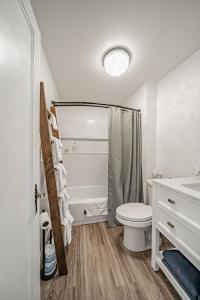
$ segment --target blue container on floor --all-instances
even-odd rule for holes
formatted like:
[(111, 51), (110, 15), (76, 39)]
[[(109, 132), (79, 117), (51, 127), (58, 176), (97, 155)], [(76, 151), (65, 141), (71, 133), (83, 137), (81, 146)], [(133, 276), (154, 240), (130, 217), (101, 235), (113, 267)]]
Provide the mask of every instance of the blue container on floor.
[(51, 242), (52, 237), (51, 239), (52, 232), (50, 232), (50, 243), (47, 243), (45, 246), (45, 230), (43, 230), (43, 262), (41, 272), (41, 279), (45, 281), (49, 280), (52, 278), (53, 278), (57, 271), (57, 263), (55, 249), (54, 245)]

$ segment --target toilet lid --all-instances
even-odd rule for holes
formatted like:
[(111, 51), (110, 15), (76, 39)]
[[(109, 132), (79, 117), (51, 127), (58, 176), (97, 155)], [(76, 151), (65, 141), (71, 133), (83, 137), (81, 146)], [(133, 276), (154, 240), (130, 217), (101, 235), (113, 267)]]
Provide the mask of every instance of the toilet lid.
[(142, 203), (128, 203), (119, 206), (116, 211), (116, 213), (119, 217), (124, 219), (127, 220), (139, 222), (140, 221), (147, 221), (151, 219), (152, 217), (152, 209), (151, 205), (146, 205)]

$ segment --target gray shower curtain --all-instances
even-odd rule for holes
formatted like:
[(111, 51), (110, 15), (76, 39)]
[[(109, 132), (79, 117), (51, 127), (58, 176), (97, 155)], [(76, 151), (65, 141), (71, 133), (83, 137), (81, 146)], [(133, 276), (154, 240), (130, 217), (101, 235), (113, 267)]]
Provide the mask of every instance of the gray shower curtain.
[(141, 140), (142, 136), (141, 129), (141, 116), (140, 112), (118, 108), (110, 108), (109, 123), (109, 147), (108, 170), (108, 226), (112, 227), (117, 224), (115, 215), (116, 209), (120, 204), (131, 202), (143, 202), (142, 181), (142, 144)]

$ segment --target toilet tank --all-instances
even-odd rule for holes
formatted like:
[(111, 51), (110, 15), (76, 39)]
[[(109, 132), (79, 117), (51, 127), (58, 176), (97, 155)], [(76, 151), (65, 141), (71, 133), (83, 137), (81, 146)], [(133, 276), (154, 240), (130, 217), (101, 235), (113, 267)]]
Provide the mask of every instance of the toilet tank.
[(147, 204), (153, 205), (152, 204), (152, 188), (153, 184), (152, 183), (152, 179), (148, 179), (146, 182), (146, 190)]

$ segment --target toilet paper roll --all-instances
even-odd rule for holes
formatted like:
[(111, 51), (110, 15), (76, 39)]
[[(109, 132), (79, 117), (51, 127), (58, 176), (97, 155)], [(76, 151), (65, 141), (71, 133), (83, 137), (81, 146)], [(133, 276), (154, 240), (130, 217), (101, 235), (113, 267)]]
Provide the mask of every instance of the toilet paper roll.
[(42, 212), (40, 215), (40, 225), (41, 229), (44, 229), (42, 230), (50, 228), (51, 224), (50, 218), (48, 213), (46, 212)]

